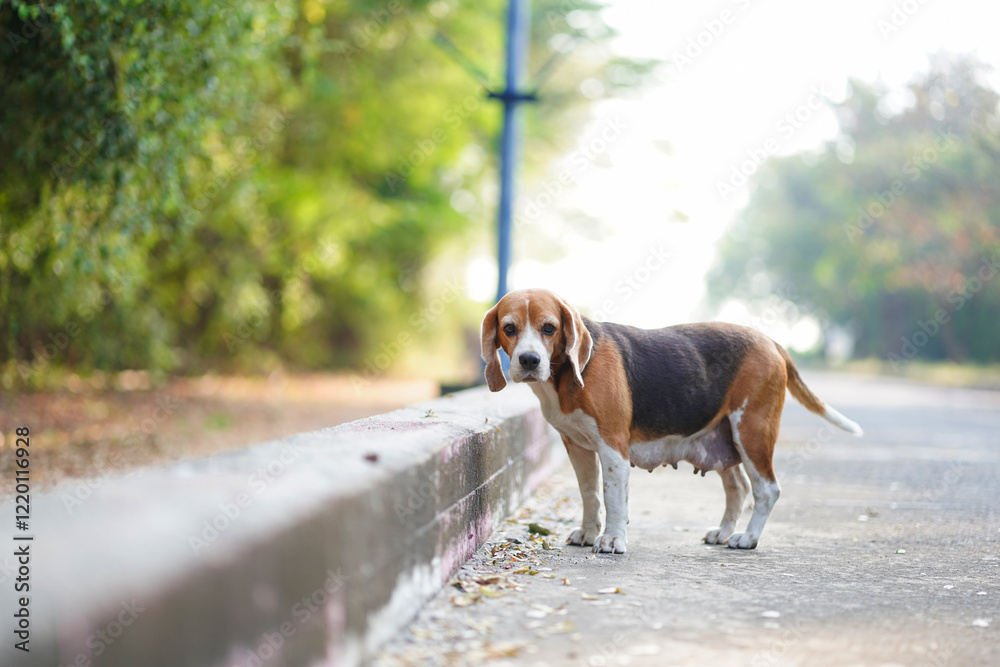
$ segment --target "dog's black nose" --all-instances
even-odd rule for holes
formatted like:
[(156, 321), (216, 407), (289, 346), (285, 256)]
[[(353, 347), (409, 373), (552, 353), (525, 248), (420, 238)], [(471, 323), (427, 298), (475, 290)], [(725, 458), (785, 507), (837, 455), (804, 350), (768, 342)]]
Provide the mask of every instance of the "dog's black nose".
[(536, 354), (526, 353), (519, 355), (519, 359), (520, 365), (526, 370), (533, 370), (537, 368), (540, 362), (540, 357)]

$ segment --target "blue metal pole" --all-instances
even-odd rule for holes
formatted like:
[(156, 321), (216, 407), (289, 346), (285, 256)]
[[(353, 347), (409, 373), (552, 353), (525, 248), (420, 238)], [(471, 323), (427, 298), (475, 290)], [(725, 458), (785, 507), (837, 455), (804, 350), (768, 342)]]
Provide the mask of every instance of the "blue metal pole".
[(503, 101), (504, 110), (500, 160), (500, 176), (501, 180), (498, 221), (498, 279), (497, 298), (498, 302), (507, 292), (507, 276), (511, 258), (512, 222), (519, 127), (517, 112), (518, 104), (530, 99), (520, 93), (520, 85), (527, 58), (528, 41), (527, 28), (529, 9), (528, 0), (509, 0), (507, 20), (507, 50), (505, 91), (500, 95), (494, 95)]

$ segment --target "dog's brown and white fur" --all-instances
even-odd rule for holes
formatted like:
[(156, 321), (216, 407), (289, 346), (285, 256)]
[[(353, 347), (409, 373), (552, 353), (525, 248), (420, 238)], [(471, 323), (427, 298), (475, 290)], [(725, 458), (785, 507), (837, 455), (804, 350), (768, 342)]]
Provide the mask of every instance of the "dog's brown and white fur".
[[(780, 491), (771, 462), (787, 388), (800, 403), (842, 429), (861, 436), (861, 428), (816, 397), (803, 382), (786, 350), (765, 335), (747, 327), (721, 323), (690, 324), (651, 330), (587, 320), (573, 307), (550, 291), (536, 289), (511, 292), (486, 314), (482, 324), (482, 350), (488, 387), (495, 392), (507, 386), (497, 351), (502, 347), (511, 359), (510, 380), (529, 383), (541, 404), (542, 413), (561, 435), (579, 483), (583, 502), (583, 522), (568, 537), (569, 544), (592, 545), (595, 552), (625, 553), (630, 464), (649, 470), (683, 460), (692, 463), (697, 471), (717, 470), (723, 480), (727, 504), (720, 526), (709, 530), (703, 541), (743, 549), (755, 548)], [(735, 533), (736, 523), (752, 490), (754, 509), (745, 532)], [(599, 475), (602, 479), (607, 522), (602, 533), (598, 492)]]

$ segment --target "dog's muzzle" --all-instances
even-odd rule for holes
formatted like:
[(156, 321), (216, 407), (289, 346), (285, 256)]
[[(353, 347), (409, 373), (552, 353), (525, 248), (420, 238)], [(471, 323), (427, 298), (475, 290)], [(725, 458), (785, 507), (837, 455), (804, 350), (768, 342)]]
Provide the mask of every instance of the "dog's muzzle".
[(540, 362), (540, 356), (532, 353), (519, 354), (518, 360), (522, 368), (527, 371), (532, 371), (536, 369)]
[(538, 381), (543, 382), (548, 379), (547, 366), (543, 362), (542, 354), (532, 351), (517, 354), (511, 365), (510, 372), (510, 378), (515, 382), (531, 382)]

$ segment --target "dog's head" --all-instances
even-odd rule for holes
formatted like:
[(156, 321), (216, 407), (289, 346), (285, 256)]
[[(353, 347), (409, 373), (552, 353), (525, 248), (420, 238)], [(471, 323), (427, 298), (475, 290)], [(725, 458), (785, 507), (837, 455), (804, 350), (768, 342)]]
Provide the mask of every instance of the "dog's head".
[(582, 374), (590, 358), (592, 338), (577, 310), (558, 296), (547, 290), (532, 289), (509, 292), (485, 315), (482, 325), (482, 356), (486, 364), (485, 374), (490, 391), (501, 391), (506, 385), (498, 351), (502, 347), (511, 359), (510, 376), (513, 382), (546, 382), (563, 363), (570, 363), (575, 381), (583, 388), (584, 384)]

